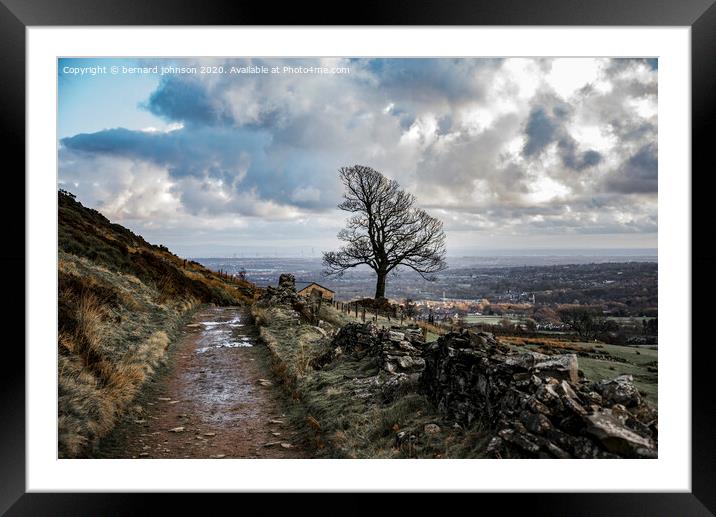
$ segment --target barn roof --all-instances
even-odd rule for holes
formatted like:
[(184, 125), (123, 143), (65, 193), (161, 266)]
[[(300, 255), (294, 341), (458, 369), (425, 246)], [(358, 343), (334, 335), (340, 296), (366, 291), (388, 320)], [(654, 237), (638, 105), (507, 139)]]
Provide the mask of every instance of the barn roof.
[(311, 281), (312, 282), (297, 282), (295, 283), (297, 292), (300, 292), (304, 290), (312, 285), (315, 285), (332, 293), (336, 292), (332, 290), (315, 282)]

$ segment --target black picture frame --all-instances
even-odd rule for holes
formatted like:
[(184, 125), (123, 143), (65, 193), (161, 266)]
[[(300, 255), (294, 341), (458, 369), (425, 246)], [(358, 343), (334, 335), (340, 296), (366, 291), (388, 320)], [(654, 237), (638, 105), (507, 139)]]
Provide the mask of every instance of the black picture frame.
[[(301, 3), (271, 4), (264, 2), (220, 2), (208, 0), (178, 3), (174, 0), (0, 0), (0, 98), (1, 112), (0, 133), (5, 157), (5, 194), (13, 200), (1, 203), (5, 241), (0, 255), (5, 271), (25, 271), (25, 227), (18, 223), (19, 214), (24, 214), (24, 178), (17, 172), (25, 167), (25, 72), (26, 26), (96, 25), (319, 25), (452, 25), (691, 26), (692, 100), (692, 279), (692, 308), (692, 343), (669, 344), (692, 348), (692, 491), (688, 493), (553, 494), (484, 494), (484, 504), (497, 504), (501, 512), (527, 507), (531, 515), (709, 515), (716, 513), (716, 480), (715, 407), (709, 383), (714, 365), (714, 348), (704, 330), (710, 316), (708, 301), (714, 292), (716, 255), (707, 239), (696, 240), (696, 236), (712, 236), (713, 217), (709, 206), (716, 163), (709, 131), (716, 123), (716, 0), (507, 0), (397, 1), (392, 3), (369, 0), (351, 6), (350, 14), (341, 14), (342, 9), (313, 7)], [(4, 343), (6, 365), (0, 378), (2, 401), (0, 408), (0, 513), (11, 515), (117, 515), (145, 513), (158, 498), (145, 494), (47, 494), (25, 493), (25, 352), (15, 341)], [(14, 291), (4, 315), (10, 321), (21, 321), (25, 314), (25, 292), (17, 273), (6, 280)], [(354, 503), (336, 505), (333, 513), (363, 513), (374, 510), (374, 505), (353, 495)], [(189, 510), (187, 495), (172, 494), (173, 502)], [(424, 504), (418, 495), (405, 507)], [(664, 171), (670, 173), (688, 175), (690, 171)], [(56, 115), (48, 114), (49, 125)]]

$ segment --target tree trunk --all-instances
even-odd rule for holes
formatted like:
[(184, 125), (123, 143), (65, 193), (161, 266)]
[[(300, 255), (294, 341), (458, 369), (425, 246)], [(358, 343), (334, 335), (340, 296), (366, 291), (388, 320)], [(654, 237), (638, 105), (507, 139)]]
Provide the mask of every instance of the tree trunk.
[(375, 295), (375, 299), (381, 298), (385, 298), (385, 290), (387, 273), (379, 271), (377, 273), (377, 282)]

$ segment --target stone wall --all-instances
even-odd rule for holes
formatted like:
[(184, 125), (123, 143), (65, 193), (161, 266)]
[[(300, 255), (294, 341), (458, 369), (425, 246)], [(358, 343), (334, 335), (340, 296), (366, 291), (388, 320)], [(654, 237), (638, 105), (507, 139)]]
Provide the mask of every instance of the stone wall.
[(276, 305), (286, 305), (291, 306), (297, 303), (299, 300), (295, 287), (295, 277), (291, 274), (281, 274), (279, 278), (278, 287), (268, 286), (266, 287), (260, 300), (262, 304), (267, 305), (271, 304)]
[(333, 339), (328, 356), (319, 358), (316, 362), (317, 365), (326, 364), (342, 354), (351, 354), (358, 357), (370, 355), (375, 358), (379, 366), (389, 374), (400, 375), (414, 375), (417, 382), (417, 376), (424, 368), (425, 362), (421, 355), (424, 342), (421, 332), (411, 329), (399, 328), (387, 329), (378, 329), (372, 322), (367, 323), (350, 323), (342, 327)]
[(495, 434), (487, 450), (490, 457), (535, 458), (654, 458), (657, 454), (657, 412), (643, 401), (630, 376), (622, 376), (613, 380), (593, 382), (580, 378), (576, 354), (549, 356), (532, 352), (514, 353), (490, 334), (465, 332), (448, 334), (426, 347), (424, 352), (425, 368), (420, 378), (421, 388), (446, 416), (464, 425), (479, 421)]

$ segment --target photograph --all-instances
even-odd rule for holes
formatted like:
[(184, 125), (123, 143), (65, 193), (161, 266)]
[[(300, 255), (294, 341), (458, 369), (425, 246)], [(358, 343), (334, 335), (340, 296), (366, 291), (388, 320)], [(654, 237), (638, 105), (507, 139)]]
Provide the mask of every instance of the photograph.
[(360, 4), (347, 13), (306, 6), (208, 2), (81, 0), (0, 0), (2, 131), (7, 167), (4, 199), (7, 344), (1, 394), (0, 515), (145, 515), (157, 503), (191, 513), (205, 511), (209, 498), (240, 502), (267, 494), (274, 514), (282, 498), (294, 512), (293, 496), (344, 495), (348, 504), (312, 506), (310, 512), (359, 514), (376, 510), (371, 494), (405, 493), (419, 513), (430, 495), (455, 494), (531, 515), (716, 516), (714, 414), (710, 371), (714, 362), (708, 331), (716, 261), (710, 247), (716, 76), (716, 0), (588, 2), (511, 0)]
[(57, 459), (658, 459), (658, 304), (659, 57), (640, 54), (632, 57), (218, 57), (57, 57)]

